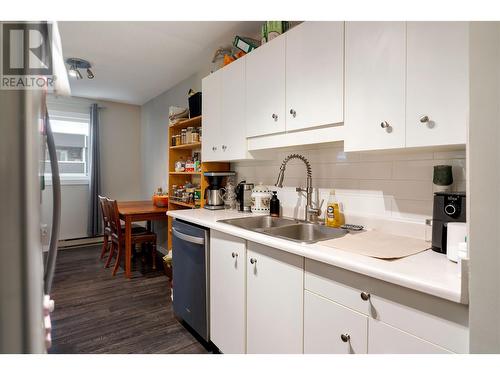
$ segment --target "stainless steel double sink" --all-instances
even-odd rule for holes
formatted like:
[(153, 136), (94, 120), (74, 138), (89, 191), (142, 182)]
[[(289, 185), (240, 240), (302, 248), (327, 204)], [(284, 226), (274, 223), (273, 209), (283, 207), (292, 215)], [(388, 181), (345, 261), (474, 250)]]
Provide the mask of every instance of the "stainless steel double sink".
[(242, 218), (218, 220), (220, 222), (232, 225), (244, 229), (263, 234), (296, 242), (309, 244), (324, 240), (332, 239), (341, 237), (348, 233), (347, 230), (329, 227), (319, 224), (315, 224), (289, 218), (280, 218), (268, 216), (252, 216)]

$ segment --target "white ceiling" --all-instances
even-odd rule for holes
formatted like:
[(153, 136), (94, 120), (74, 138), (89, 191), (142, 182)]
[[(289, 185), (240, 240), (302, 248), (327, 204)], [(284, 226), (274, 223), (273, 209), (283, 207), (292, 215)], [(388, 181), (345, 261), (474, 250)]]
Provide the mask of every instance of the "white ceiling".
[(141, 105), (195, 73), (211, 67), (211, 61), (215, 49), (222, 45), (230, 45), (235, 34), (255, 36), (259, 32), (260, 22), (228, 22), (224, 21), (204, 22), (182, 22), (167, 21), (163, 22), (59, 22), (64, 58), (77, 57), (85, 59), (92, 63), (95, 76), (94, 80), (88, 80), (84, 71), (85, 80), (70, 79), (72, 95), (87, 98), (108, 100)]

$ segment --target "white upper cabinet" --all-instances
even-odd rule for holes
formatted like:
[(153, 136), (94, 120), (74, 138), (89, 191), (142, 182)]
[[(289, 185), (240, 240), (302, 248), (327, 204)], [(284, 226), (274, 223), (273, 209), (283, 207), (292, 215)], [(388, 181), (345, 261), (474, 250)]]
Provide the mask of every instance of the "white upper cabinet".
[(343, 122), (344, 34), (344, 22), (305, 22), (286, 32), (286, 130), (290, 131)]
[(245, 56), (246, 62), (246, 134), (249, 137), (285, 132), (285, 33), (260, 47)]
[(202, 81), (202, 91), (203, 95), (202, 102), (202, 160), (203, 162), (220, 160), (221, 147), (219, 144), (221, 139), (220, 134), (221, 112), (221, 85), (222, 87), (221, 71), (217, 71), (204, 78)]
[(346, 22), (345, 39), (345, 136), (344, 147), (346, 151), (352, 151), (399, 148), (405, 146), (405, 91), (406, 27), (405, 22)]
[(226, 161), (250, 158), (247, 149), (247, 144), (245, 124), (245, 67), (246, 59), (240, 59), (204, 78), (202, 82), (203, 99), (202, 103), (203, 125), (202, 154), (202, 161)]
[(222, 77), (221, 96), (221, 129), (217, 137), (220, 141), (220, 151), (221, 160), (229, 161), (248, 158), (246, 133), (245, 122), (245, 71), (246, 59), (239, 59), (226, 66), (221, 72)]
[(407, 22), (407, 100), (406, 123), (406, 147), (458, 144), (466, 144), (466, 126), (468, 107), (468, 22)]

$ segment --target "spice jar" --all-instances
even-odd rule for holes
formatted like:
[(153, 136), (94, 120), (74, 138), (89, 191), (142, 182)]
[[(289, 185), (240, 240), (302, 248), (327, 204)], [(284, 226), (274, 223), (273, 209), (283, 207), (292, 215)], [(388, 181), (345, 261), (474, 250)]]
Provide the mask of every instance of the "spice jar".
[(171, 141), (171, 146), (176, 146), (176, 140), (177, 140), (176, 136), (172, 136)]
[(186, 134), (187, 130), (186, 129), (182, 129), (181, 132), (181, 144), (186, 144), (187, 142), (186, 138)]
[(192, 135), (194, 128), (192, 127), (188, 127), (186, 130), (186, 143), (192, 143)]
[(199, 136), (198, 129), (194, 129), (191, 135), (191, 139), (192, 143), (196, 143), (199, 142)]

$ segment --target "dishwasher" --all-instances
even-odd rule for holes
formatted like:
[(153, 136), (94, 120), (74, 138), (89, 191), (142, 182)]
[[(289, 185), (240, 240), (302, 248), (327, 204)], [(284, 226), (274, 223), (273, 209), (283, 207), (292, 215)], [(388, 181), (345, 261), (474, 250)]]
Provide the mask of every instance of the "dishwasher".
[(172, 225), (172, 253), (173, 287), (173, 308), (175, 315), (186, 323), (208, 343), (209, 338), (209, 230), (205, 228), (180, 220), (175, 219)]

